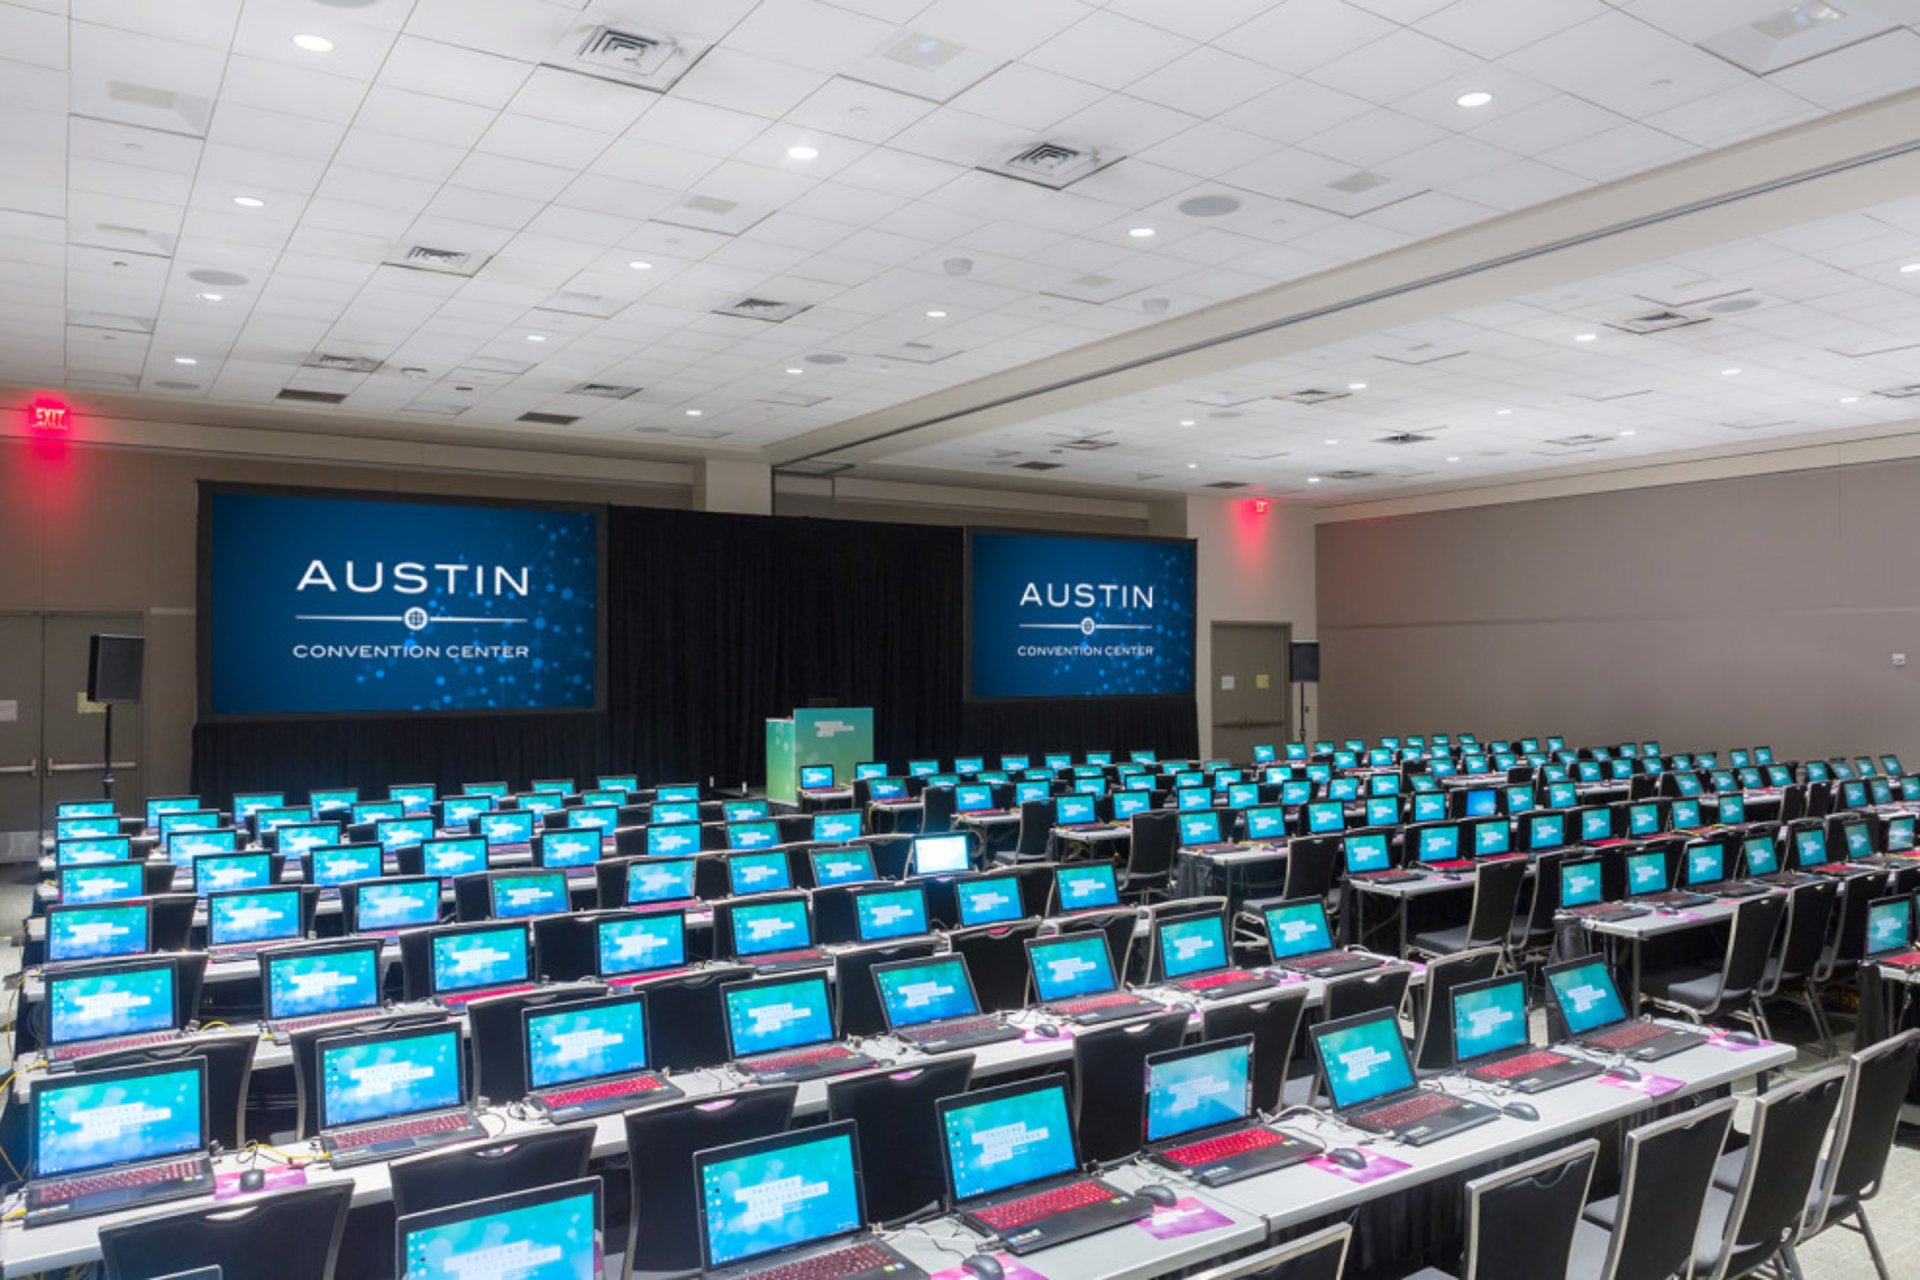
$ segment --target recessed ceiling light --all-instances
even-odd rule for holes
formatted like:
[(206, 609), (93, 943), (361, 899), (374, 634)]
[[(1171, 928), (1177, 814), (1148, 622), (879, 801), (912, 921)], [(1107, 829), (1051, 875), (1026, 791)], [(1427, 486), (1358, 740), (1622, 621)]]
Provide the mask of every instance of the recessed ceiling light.
[(232, 202), (241, 207), (251, 209), (264, 207), (265, 201), (257, 197), (249, 196), (234, 196)]
[(1196, 425), (1196, 420), (1190, 419), (1184, 419), (1179, 421), (1178, 425), (1184, 428), (1187, 427), (1192, 427)]
[(928, 310), (925, 315), (931, 319), (942, 319), (947, 317), (948, 314), (945, 310)]
[(1914, 262), (1903, 265), (1899, 268), (1900, 272), (1908, 274), (1920, 273), (1920, 262)]
[(1328, 446), (1336, 446), (1341, 442), (1336, 438), (1327, 438), (1324, 443)]
[(790, 367), (786, 369), (786, 373), (790, 375), (803, 375), (804, 369), (800, 367)]
[(1456, 105), (1463, 108), (1476, 108), (1487, 105), (1493, 101), (1494, 95), (1486, 91), (1472, 91), (1456, 97)]
[(1131, 228), (1128, 233), (1130, 237), (1143, 239), (1152, 237), (1157, 233), (1155, 228), (1142, 226)]
[(653, 269), (653, 263), (642, 260), (635, 260), (628, 263), (629, 268), (638, 271), (645, 271)]
[(1321, 477), (1317, 476), (1309, 476), (1307, 479), (1307, 483), (1312, 484), (1317, 484), (1321, 482)]
[(224, 301), (224, 295), (219, 293), (209, 292), (201, 292), (195, 295), (200, 300), (210, 303), (218, 303)]
[(334, 42), (324, 36), (313, 34), (304, 33), (295, 35), (292, 39), (292, 43), (297, 47), (307, 52), (323, 54), (330, 52), (335, 48)]
[(1200, 464), (1194, 463), (1187, 463), (1187, 469), (1197, 469)]
[(1362, 391), (1367, 389), (1368, 384), (1364, 382), (1355, 382), (1347, 384), (1350, 391)]
[(1632, 429), (1626, 429), (1619, 432), (1619, 435), (1624, 438), (1627, 437), (1632, 437), (1637, 433)]
[(693, 417), (699, 417), (703, 415), (703, 411), (699, 409), (692, 409), (690, 408), (685, 411), (686, 416)]
[(186, 356), (176, 356), (173, 360), (174, 364), (185, 366), (193, 366), (198, 364), (197, 358)]
[(1581, 333), (1574, 336), (1575, 342), (1591, 342), (1596, 340), (1598, 335), (1594, 333)]
[(543, 343), (547, 341), (547, 336), (540, 334), (530, 334), (526, 336), (526, 341), (534, 343)]
[(1453, 456), (1448, 456), (1445, 460), (1449, 463), (1457, 463), (1461, 460), (1459, 456), (1455, 455)]
[(788, 158), (798, 161), (808, 161), (818, 158), (820, 153), (817, 148), (805, 145), (796, 145), (787, 149)]
[(1722, 376), (1737, 376), (1743, 371), (1739, 368), (1735, 367), (1722, 370)]
[(1850, 404), (1857, 403), (1861, 397), (1855, 396), (1840, 397), (1839, 403), (1843, 404)]
[(1495, 410), (1496, 416), (1511, 416), (1512, 410), (1508, 408), (1503, 408)]

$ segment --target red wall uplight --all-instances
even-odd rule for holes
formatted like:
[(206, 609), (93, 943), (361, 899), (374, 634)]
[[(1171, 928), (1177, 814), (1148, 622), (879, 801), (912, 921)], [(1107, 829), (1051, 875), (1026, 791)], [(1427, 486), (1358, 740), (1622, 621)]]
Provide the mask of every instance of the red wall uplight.
[(41, 434), (64, 433), (70, 428), (70, 409), (65, 403), (49, 399), (38, 399), (27, 407), (27, 429), (35, 433)]

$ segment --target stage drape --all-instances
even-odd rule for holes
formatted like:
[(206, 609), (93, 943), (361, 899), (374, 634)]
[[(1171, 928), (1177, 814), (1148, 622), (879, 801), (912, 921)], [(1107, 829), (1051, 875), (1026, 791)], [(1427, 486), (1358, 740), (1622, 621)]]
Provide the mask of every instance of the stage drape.
[(217, 798), (245, 789), (431, 781), (447, 788), (466, 781), (634, 772), (645, 782), (711, 780), (722, 787), (764, 782), (764, 721), (820, 697), (875, 709), (876, 753), (898, 769), (915, 757), (1150, 748), (1170, 757), (1197, 752), (1197, 710), (1193, 697), (968, 703), (964, 696), (964, 532), (961, 528), (732, 515), (645, 508), (613, 508), (609, 515), (607, 586), (608, 654), (605, 714), (437, 719), (424, 717), (196, 725), (193, 774), (196, 793)]

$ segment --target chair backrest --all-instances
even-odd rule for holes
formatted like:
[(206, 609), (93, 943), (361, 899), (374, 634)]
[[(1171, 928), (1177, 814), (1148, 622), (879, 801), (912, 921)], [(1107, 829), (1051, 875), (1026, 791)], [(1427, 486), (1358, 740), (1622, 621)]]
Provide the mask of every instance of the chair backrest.
[(937, 1204), (944, 1193), (943, 1152), (935, 1104), (939, 1099), (966, 1092), (974, 1065), (971, 1054), (838, 1078), (827, 1083), (827, 1107), (830, 1121), (853, 1120), (857, 1123), (857, 1144), (869, 1219), (885, 1223), (903, 1219)]
[(1528, 865), (1527, 859), (1515, 857), (1492, 860), (1481, 864), (1475, 872), (1475, 883), (1466, 944), (1468, 948), (1504, 944), (1513, 922), (1518, 897)]
[(1137, 890), (1157, 883), (1164, 886), (1170, 877), (1176, 850), (1172, 840), (1139, 839), (1137, 833), (1129, 841), (1128, 857), (1124, 873), (1129, 887)]
[(886, 1026), (872, 969), (877, 964), (930, 956), (935, 953), (937, 942), (931, 937), (887, 942), (841, 951), (835, 957), (834, 999), (837, 1007), (836, 1025), (843, 1036), (870, 1036), (885, 1032)]
[(1217, 1267), (1190, 1274), (1189, 1280), (1342, 1280), (1353, 1231), (1350, 1225), (1342, 1223), (1306, 1236)]
[(245, 1118), (254, 1057), (260, 1041), (256, 1035), (235, 1035), (213, 1038), (201, 1037), (176, 1045), (166, 1045), (89, 1058), (88, 1068), (104, 1068), (148, 1063), (177, 1061), (188, 1056), (198, 1056), (207, 1063), (206, 1090), (209, 1138), (228, 1151), (237, 1151), (246, 1145)]
[(1150, 809), (1135, 814), (1130, 821), (1130, 858), (1164, 859), (1166, 865), (1170, 866), (1177, 852), (1179, 814), (1170, 810)]
[(1331, 892), (1341, 856), (1340, 844), (1332, 839), (1309, 839), (1290, 841), (1281, 896), (1285, 900), (1308, 898), (1321, 899)]
[(1014, 853), (1020, 859), (1031, 859), (1045, 857), (1055, 814), (1054, 800), (1048, 799), (1029, 799), (1020, 804), (1017, 840)]
[(177, 952), (186, 950), (189, 944), (195, 912), (198, 905), (197, 895), (190, 893), (168, 893), (150, 897), (150, 950), (154, 952)]
[(1637, 1280), (1641, 1277), (1684, 1275), (1692, 1257), (1697, 1230), (1704, 1211), (1715, 1168), (1732, 1124), (1735, 1102), (1728, 1097), (1634, 1129), (1626, 1134), (1618, 1213), (1599, 1280)]
[(910, 863), (914, 836), (901, 833), (864, 837), (860, 842), (868, 847), (871, 853), (876, 875), (880, 880), (898, 880), (903, 878)]
[(920, 833), (924, 835), (946, 834), (952, 831), (957, 810), (957, 793), (954, 787), (930, 787), (921, 793), (922, 813)]
[(702, 1265), (698, 1219), (699, 1192), (694, 1180), (693, 1157), (697, 1152), (782, 1133), (790, 1126), (797, 1085), (746, 1088), (717, 1096), (685, 1099), (624, 1114), (631, 1173), (632, 1204), (627, 1255), (630, 1272), (692, 1272)]
[(1082, 1159), (1094, 1162), (1117, 1160), (1137, 1152), (1143, 1143), (1145, 1064), (1147, 1055), (1178, 1047), (1185, 1036), (1189, 1015), (1182, 1009), (1135, 1021), (1078, 1033), (1073, 1041), (1073, 1117)]
[(1835, 909), (1838, 919), (1832, 942), (1823, 964), (1824, 976), (1849, 972), (1856, 966), (1865, 949), (1868, 909), (1871, 901), (1882, 894), (1884, 877), (1878, 874), (1851, 874), (1842, 881)]
[(215, 1204), (101, 1229), (98, 1237), (108, 1280), (151, 1280), (218, 1263), (223, 1280), (332, 1280), (353, 1187), (352, 1181), (339, 1180), (254, 1198), (238, 1205)]
[(1750, 997), (1759, 985), (1780, 930), (1787, 903), (1784, 895), (1770, 894), (1741, 899), (1735, 907), (1724, 965), (1719, 999), (1722, 1005)]
[(1000, 925), (987, 925), (953, 931), (948, 935), (950, 950), (964, 957), (983, 1012), (1006, 1012), (1026, 1008), (1030, 978), (1025, 941), (1038, 935), (1041, 924), (1036, 918)]
[(1437, 958), (1429, 963), (1423, 990), (1413, 1063), (1418, 1070), (1440, 1070), (1454, 1065), (1451, 997), (1454, 989), (1462, 984), (1486, 980), (1495, 976), (1501, 956), (1499, 947), (1482, 947)]
[(1815, 1229), (1825, 1225), (1836, 1209), (1845, 1212), (1877, 1193), (1906, 1095), (1920, 1057), (1920, 1030), (1908, 1029), (1850, 1055), (1833, 1148), (1826, 1163), (1820, 1203), (1809, 1225)]
[(1796, 821), (1807, 813), (1807, 793), (1805, 784), (1794, 784), (1781, 789), (1781, 808), (1779, 819), (1782, 823)]
[(1518, 942), (1522, 944), (1551, 938), (1554, 930), (1554, 917), (1560, 906), (1560, 865), (1568, 855), (1566, 849), (1540, 853), (1534, 860), (1534, 880), (1531, 898)]
[(555, 1129), (530, 1131), (504, 1141), (440, 1152), (431, 1152), (396, 1162), (389, 1166), (395, 1217), (574, 1180), (586, 1176), (596, 1132), (593, 1125), (577, 1125)]
[(1790, 891), (1784, 939), (1781, 946), (1779, 964), (1762, 989), (1762, 994), (1770, 996), (1784, 987), (1802, 982), (1815, 970), (1824, 946), (1838, 888), (1832, 880), (1823, 878), (1798, 885)]
[(1410, 983), (1411, 970), (1403, 965), (1389, 965), (1377, 969), (1342, 975), (1326, 981), (1323, 998), (1323, 1019), (1330, 1022), (1380, 1010), (1398, 1012)]
[(1139, 923), (1139, 915), (1132, 908), (1115, 908), (1056, 918), (1057, 933), (1064, 935), (1100, 931), (1105, 934), (1116, 980), (1127, 982)]
[(1553, 1153), (1468, 1182), (1468, 1236), (1463, 1280), (1530, 1280), (1567, 1275), (1573, 1242), (1599, 1150), (1597, 1141), (1589, 1139)]
[(655, 1065), (670, 1070), (688, 1070), (718, 1066), (729, 1059), (720, 986), (752, 977), (754, 971), (744, 966), (714, 968), (645, 984), (651, 1056)]
[(1726, 1276), (1744, 1275), (1791, 1242), (1799, 1230), (1810, 1196), (1822, 1146), (1843, 1090), (1845, 1072), (1837, 1066), (1776, 1087), (1756, 1099), (1747, 1154), (1728, 1217), (1726, 1231), (1717, 1248), (1717, 1267), (1708, 1275), (1695, 1268), (1695, 1280), (1721, 1280)]
[(1253, 1037), (1253, 1106), (1261, 1111), (1276, 1112), (1284, 1105), (1284, 1086), (1293, 1048), (1305, 1015), (1308, 987), (1302, 985), (1262, 995), (1258, 1000), (1216, 1004), (1203, 1009), (1201, 1038), (1212, 1041), (1250, 1033)]

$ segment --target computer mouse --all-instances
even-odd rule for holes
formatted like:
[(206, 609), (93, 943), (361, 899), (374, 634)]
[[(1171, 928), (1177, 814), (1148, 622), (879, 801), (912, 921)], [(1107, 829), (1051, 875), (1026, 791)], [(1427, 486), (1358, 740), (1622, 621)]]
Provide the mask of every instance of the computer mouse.
[(1055, 1025), (1048, 1023), (1039, 1023), (1033, 1029), (1034, 1033), (1041, 1038), (1057, 1038), (1061, 1033)]
[(1517, 1119), (1530, 1122), (1539, 1120), (1539, 1113), (1534, 1106), (1526, 1102), (1517, 1100), (1506, 1103), (1501, 1110), (1504, 1115)]
[(983, 1280), (1000, 1280), (1004, 1273), (1002, 1266), (993, 1256), (981, 1254), (966, 1258), (961, 1265), (964, 1270)]
[(1178, 1203), (1178, 1195), (1173, 1189), (1163, 1184), (1145, 1184), (1134, 1193), (1159, 1208), (1170, 1208)]
[(1326, 1158), (1343, 1167), (1354, 1170), (1361, 1170), (1367, 1168), (1368, 1160), (1364, 1153), (1352, 1147), (1336, 1147), (1326, 1152)]
[(265, 1185), (265, 1171), (255, 1168), (244, 1171), (241, 1175), (239, 1181), (239, 1187), (242, 1192), (254, 1192), (259, 1190)]
[(1724, 1037), (1729, 1042), (1742, 1045), (1757, 1045), (1759, 1042), (1758, 1038), (1753, 1032), (1745, 1030), (1734, 1030)]
[(1633, 1067), (1625, 1064), (1618, 1064), (1607, 1069), (1606, 1074), (1622, 1080), (1635, 1081), (1641, 1079), (1641, 1073)]

